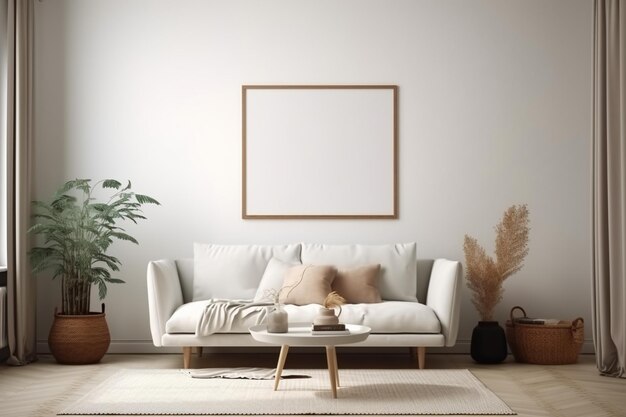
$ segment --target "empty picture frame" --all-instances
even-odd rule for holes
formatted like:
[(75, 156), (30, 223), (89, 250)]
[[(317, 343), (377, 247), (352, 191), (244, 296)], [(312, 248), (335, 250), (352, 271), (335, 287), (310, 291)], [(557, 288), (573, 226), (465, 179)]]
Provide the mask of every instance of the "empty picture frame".
[(397, 172), (397, 85), (243, 85), (242, 93), (242, 219), (394, 219), (398, 218)]

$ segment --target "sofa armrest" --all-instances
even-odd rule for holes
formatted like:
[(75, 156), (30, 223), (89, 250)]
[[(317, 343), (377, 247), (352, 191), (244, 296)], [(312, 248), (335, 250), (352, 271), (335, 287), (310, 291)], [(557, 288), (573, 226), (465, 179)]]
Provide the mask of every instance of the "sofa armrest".
[(183, 304), (183, 299), (181, 286), (175, 262), (172, 260), (159, 260), (149, 262), (147, 270), (147, 283), (150, 325), (153, 342), (155, 346), (162, 346), (162, 336), (166, 333), (165, 328), (166, 323), (176, 309)]
[(442, 330), (445, 340), (445, 346), (453, 346), (456, 342), (459, 326), (460, 298), (462, 275), (462, 267), (460, 262), (443, 259), (436, 259), (432, 268), (428, 289), (426, 304), (434, 310), (440, 321)]

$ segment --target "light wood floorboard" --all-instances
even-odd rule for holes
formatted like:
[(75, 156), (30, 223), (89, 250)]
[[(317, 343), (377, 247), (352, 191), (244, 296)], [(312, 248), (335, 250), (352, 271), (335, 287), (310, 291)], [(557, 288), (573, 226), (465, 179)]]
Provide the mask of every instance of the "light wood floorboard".
[[(554, 366), (525, 365), (516, 363), (510, 358), (501, 365), (477, 365), (466, 355), (443, 355), (429, 354), (427, 369), (469, 369), (488, 387), (492, 390), (522, 417), (544, 416), (565, 417), (626, 417), (626, 380), (603, 377), (597, 374), (593, 355), (581, 356), (579, 363), (574, 365)], [(24, 367), (11, 367), (0, 364), (0, 417), (52, 416), (89, 391), (106, 378), (121, 369), (140, 368), (176, 369), (182, 367), (182, 355), (148, 355), (130, 355), (112, 354), (105, 356), (101, 364), (82, 366), (66, 366), (56, 364), (50, 356), (42, 355), (38, 362)], [(343, 352), (338, 348), (338, 368), (372, 369), (377, 368), (394, 369), (415, 368), (415, 358), (406, 353), (390, 354), (355, 353)], [(192, 356), (191, 368), (210, 367), (258, 366), (274, 367), (278, 354), (272, 353), (251, 354), (207, 353), (203, 357)], [(290, 353), (284, 368), (326, 368), (325, 355), (316, 353)]]

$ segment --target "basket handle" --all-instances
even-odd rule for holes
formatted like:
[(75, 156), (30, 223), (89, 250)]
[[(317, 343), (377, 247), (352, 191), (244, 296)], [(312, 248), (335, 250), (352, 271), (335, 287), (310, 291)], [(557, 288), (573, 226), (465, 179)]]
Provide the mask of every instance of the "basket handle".
[(571, 330), (573, 338), (576, 344), (582, 344), (584, 341), (584, 322), (583, 318), (579, 317), (572, 322)]
[(521, 311), (523, 315), (522, 317), (527, 317), (527, 315), (524, 309), (520, 306), (515, 306), (511, 309), (510, 316), (511, 325), (514, 326), (515, 320), (514, 314), (513, 314), (515, 310), (521, 310)]

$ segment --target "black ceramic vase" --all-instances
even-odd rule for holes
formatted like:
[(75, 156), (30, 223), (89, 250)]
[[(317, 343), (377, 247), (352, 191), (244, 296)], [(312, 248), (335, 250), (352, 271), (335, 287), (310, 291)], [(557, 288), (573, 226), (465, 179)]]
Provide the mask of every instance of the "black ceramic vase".
[(476, 362), (486, 364), (494, 364), (502, 362), (507, 357), (507, 344), (504, 329), (499, 325), (497, 321), (479, 321), (478, 325), (473, 330), (471, 344), (471, 356)]

